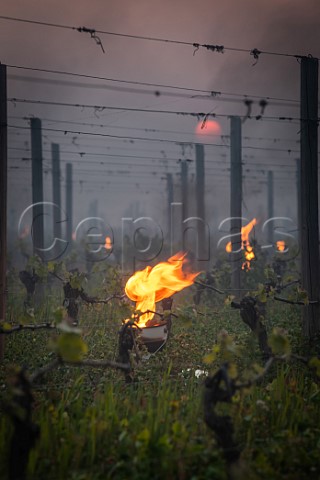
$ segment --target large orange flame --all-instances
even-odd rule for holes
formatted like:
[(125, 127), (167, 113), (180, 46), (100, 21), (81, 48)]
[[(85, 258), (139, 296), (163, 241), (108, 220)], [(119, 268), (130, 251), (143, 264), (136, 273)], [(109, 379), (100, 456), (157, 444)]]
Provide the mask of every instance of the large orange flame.
[[(250, 270), (250, 263), (255, 257), (255, 255), (252, 246), (250, 245), (249, 236), (251, 231), (256, 224), (257, 222), (256, 218), (252, 220), (246, 225), (241, 228), (241, 249), (245, 251), (244, 252), (246, 260), (242, 265), (242, 269)], [(228, 242), (226, 246), (226, 251), (229, 253), (233, 252), (232, 251), (232, 243)]]
[(147, 266), (144, 270), (138, 271), (127, 281), (125, 288), (126, 295), (132, 300), (136, 302), (136, 310), (143, 312), (148, 312), (140, 316), (138, 322), (139, 327), (144, 328), (154, 318), (155, 304), (161, 300), (170, 297), (175, 293), (193, 284), (194, 280), (199, 273), (191, 273), (183, 272), (182, 268), (187, 263), (186, 254), (180, 252), (170, 258), (166, 262), (162, 262), (153, 267)]

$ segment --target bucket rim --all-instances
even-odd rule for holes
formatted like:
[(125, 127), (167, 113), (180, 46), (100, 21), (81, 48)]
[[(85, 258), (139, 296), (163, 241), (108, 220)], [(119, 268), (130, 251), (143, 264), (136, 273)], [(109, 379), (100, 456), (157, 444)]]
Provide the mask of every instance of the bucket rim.
[(168, 321), (166, 320), (162, 320), (164, 321), (160, 321), (162, 322), (156, 325), (148, 326), (144, 326), (146, 327), (141, 328), (142, 331), (148, 329), (152, 329), (162, 327), (168, 325)]

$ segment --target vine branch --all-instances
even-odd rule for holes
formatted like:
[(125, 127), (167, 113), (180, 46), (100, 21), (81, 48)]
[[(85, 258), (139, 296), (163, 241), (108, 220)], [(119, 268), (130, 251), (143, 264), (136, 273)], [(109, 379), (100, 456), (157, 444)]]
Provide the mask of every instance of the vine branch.
[(320, 303), (316, 300), (312, 301), (313, 300), (308, 301), (308, 303), (306, 303), (302, 301), (294, 301), (287, 299), (286, 299), (282, 297), (274, 296), (274, 300), (289, 304), (293, 305), (297, 305), (306, 306), (309, 304), (316, 304)]
[(18, 331), (27, 330), (51, 329), (55, 329), (56, 325), (52, 323), (44, 323), (40, 324), (28, 324), (24, 325), (22, 324), (13, 326), (9, 329), (4, 328), (0, 326), (0, 334), (11, 334)]
[(111, 368), (118, 369), (122, 371), (127, 373), (131, 371), (131, 365), (128, 363), (121, 363), (109, 360), (103, 360), (89, 359), (78, 361), (70, 362), (72, 361), (64, 361), (61, 357), (57, 357), (51, 362), (35, 371), (30, 377), (30, 382), (35, 383), (39, 378), (53, 370), (59, 366), (87, 367), (96, 368)]
[(194, 281), (194, 285), (195, 284), (204, 288), (207, 288), (216, 292), (217, 293), (221, 294), (225, 294), (225, 292), (217, 288), (207, 284), (203, 283), (199, 281)]

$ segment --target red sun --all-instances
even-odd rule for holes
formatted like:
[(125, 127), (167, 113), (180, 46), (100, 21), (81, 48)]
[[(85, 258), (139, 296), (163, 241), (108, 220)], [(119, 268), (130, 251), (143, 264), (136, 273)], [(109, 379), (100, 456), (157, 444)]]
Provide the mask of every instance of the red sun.
[(222, 131), (220, 124), (217, 121), (213, 120), (206, 120), (205, 122), (201, 121), (197, 124), (195, 131), (196, 134), (200, 136), (206, 136), (215, 135), (213, 136), (221, 135)]

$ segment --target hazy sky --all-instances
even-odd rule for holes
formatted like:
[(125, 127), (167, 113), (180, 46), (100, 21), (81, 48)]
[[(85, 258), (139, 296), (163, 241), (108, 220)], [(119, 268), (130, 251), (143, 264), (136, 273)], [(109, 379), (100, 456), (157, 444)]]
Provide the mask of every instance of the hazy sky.
[[(117, 138), (70, 134), (44, 130), (45, 196), (51, 200), (50, 142), (60, 143), (63, 175), (66, 161), (74, 164), (75, 222), (88, 213), (89, 204), (96, 197), (99, 201), (98, 212), (114, 224), (119, 224), (122, 215), (130, 213), (129, 206), (135, 204), (133, 215), (143, 213), (158, 216), (160, 222), (165, 222), (166, 202), (166, 185), (163, 173), (173, 172), (176, 184), (175, 199), (179, 201), (179, 158), (194, 158), (194, 150), (171, 143), (135, 140), (125, 137), (140, 137), (193, 143), (200, 140), (194, 134), (197, 123), (196, 118), (172, 115), (59, 107), (14, 103), (9, 104), (9, 125), (28, 126), (24, 116), (38, 116), (43, 119), (43, 128), (103, 133), (123, 137)], [(1, 20), (0, 61), (10, 65), (69, 71), (117, 79), (171, 85), (245, 95), (254, 100), (252, 113), (260, 114), (259, 100), (269, 97), (299, 100), (299, 64), (296, 59), (262, 54), (255, 66), (253, 57), (246, 53), (227, 51), (223, 54), (202, 49), (196, 52), (192, 46), (158, 43), (106, 35), (99, 35), (106, 53), (85, 33)], [(319, 0), (276, 0), (238, 0), (190, 2), (185, 0), (139, 1), (68, 0), (34, 1), (1, 0), (1, 15), (75, 26), (85, 26), (107, 31), (242, 48), (306, 55), (320, 56)], [(122, 107), (246, 115), (245, 97), (225, 95), (215, 98), (186, 98), (186, 91), (183, 96), (166, 96), (165, 92), (178, 93), (174, 90), (160, 87), (161, 96), (155, 96), (152, 88), (46, 74), (8, 68), (8, 96), (18, 98)], [(294, 164), (297, 153), (288, 154), (285, 150), (299, 150), (299, 125), (295, 123), (247, 120), (243, 125), (243, 150), (245, 166), (244, 196), (246, 212), (250, 217), (264, 214), (265, 184), (266, 170), (275, 170), (275, 190), (277, 214), (295, 213), (290, 192), (295, 188)], [(229, 160), (228, 139), (206, 135), (205, 143), (226, 144), (226, 147), (206, 147), (206, 184), (208, 218), (215, 224), (228, 213), (229, 190), (228, 175)], [(10, 128), (10, 165), (20, 169), (10, 169), (9, 200), (11, 209), (15, 204), (17, 216), (31, 199), (30, 182), (30, 161), (20, 159), (30, 157), (29, 131)], [(264, 112), (265, 116), (299, 116), (299, 103), (285, 104), (270, 100)], [(110, 86), (150, 90), (144, 93), (109, 90)], [(223, 136), (229, 135), (229, 118), (219, 118)], [(60, 122), (66, 121), (91, 124), (79, 126)], [(190, 179), (192, 183), (195, 162), (190, 164)], [(62, 84), (75, 81), (82, 86)], [(47, 81), (36, 82), (36, 77)], [(17, 197), (17, 188), (23, 189)]]

